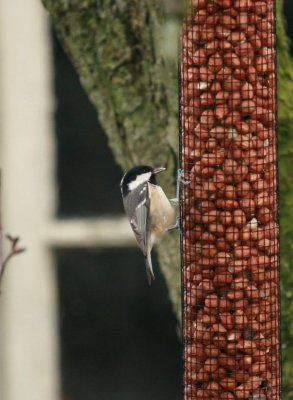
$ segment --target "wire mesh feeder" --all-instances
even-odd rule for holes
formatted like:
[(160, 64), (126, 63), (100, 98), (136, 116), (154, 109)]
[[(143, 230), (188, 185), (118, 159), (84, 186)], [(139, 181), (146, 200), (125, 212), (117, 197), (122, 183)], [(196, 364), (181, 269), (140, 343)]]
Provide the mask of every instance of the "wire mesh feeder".
[(181, 124), (181, 165), (184, 179), (191, 182), (181, 190), (182, 248), (183, 317), (184, 351), (184, 399), (280, 399), (280, 337), (278, 198), (277, 194), (276, 135), (276, 61), (275, 38), (275, 5), (273, 0), (189, 0), (189, 12), (183, 25), (181, 47), (181, 94), (180, 98)]

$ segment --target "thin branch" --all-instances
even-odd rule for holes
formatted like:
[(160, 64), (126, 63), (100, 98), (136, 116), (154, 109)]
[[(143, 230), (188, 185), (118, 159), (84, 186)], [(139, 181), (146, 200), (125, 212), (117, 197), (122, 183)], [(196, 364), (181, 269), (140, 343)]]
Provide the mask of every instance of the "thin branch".
[(0, 267), (0, 286), (8, 263), (13, 256), (14, 258), (14, 256), (24, 252), (27, 249), (19, 247), (18, 248), (19, 240), (20, 240), (19, 237), (13, 237), (9, 235), (6, 235), (6, 237), (9, 241), (11, 245), (11, 247), (10, 251), (4, 259)]

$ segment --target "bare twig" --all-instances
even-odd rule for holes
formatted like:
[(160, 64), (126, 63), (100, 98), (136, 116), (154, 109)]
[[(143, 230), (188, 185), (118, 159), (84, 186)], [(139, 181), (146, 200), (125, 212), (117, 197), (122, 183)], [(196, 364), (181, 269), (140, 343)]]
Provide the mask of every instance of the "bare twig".
[(0, 266), (0, 286), (2, 281), (4, 273), (8, 263), (12, 257), (21, 253), (22, 253), (27, 249), (19, 247), (18, 248), (19, 240), (20, 240), (19, 237), (13, 237), (9, 235), (6, 235), (6, 237), (9, 241), (11, 245), (10, 251), (7, 255), (2, 262)]

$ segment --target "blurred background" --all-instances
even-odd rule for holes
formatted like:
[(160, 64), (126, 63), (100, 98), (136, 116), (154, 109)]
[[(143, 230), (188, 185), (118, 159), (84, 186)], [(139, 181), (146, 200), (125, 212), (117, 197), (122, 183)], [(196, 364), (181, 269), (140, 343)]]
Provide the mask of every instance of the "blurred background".
[[(11, 263), (5, 277), (0, 304), (0, 398), (4, 400), (175, 400), (181, 397), (181, 346), (177, 333), (178, 328), (163, 278), (155, 264), (157, 280), (151, 289), (147, 286), (142, 257), (135, 244), (123, 213), (119, 189), (122, 172), (115, 163), (93, 107), (84, 93), (74, 70), (63, 51), (38, 0), (19, 1), (3, 0), (0, 4), (0, 105), (1, 163), (3, 167), (3, 223), (5, 232), (19, 235), (28, 252)], [(293, 4), (286, 0), (285, 10), (288, 21), (293, 21)], [(293, 39), (293, 25), (288, 23), (288, 32)]]
[(0, 398), (4, 400), (148, 400), (180, 399), (181, 387), (181, 346), (177, 333), (177, 322), (172, 310), (164, 280), (156, 265), (156, 284), (148, 288), (143, 260), (124, 217), (119, 186), (122, 174), (108, 147), (106, 137), (99, 124), (96, 112), (81, 87), (77, 76), (59, 43), (39, 1), (30, 0), (25, 3), (4, 1), (0, 6), (1, 143), (1, 163), (3, 167), (3, 220), (5, 232), (20, 235), (22, 243), (28, 249), (25, 254), (12, 261), (6, 274), (0, 303), (1, 383)]

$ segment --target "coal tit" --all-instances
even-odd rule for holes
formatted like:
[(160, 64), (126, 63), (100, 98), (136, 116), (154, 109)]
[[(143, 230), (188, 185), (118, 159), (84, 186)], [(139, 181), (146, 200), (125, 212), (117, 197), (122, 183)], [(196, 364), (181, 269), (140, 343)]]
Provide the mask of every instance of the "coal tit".
[(156, 180), (156, 175), (166, 169), (163, 167), (154, 168), (144, 165), (134, 167), (125, 173), (120, 184), (124, 207), (132, 229), (135, 235), (138, 244), (144, 255), (147, 275), (149, 284), (155, 279), (152, 266), (151, 251), (154, 244), (163, 233), (174, 228), (177, 228), (177, 224), (174, 224), (175, 216), (174, 206), (177, 202), (177, 199), (169, 200), (164, 192)]

